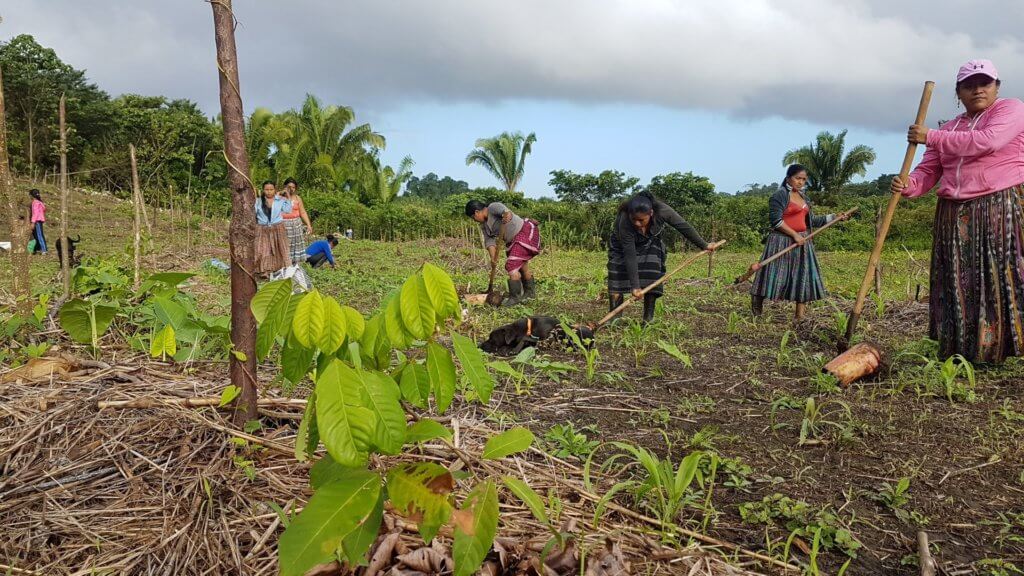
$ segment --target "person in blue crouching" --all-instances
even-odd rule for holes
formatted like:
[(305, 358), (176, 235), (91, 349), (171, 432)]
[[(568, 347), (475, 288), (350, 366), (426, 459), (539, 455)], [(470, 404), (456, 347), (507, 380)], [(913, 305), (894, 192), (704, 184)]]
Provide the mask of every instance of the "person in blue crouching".
[(327, 262), (332, 268), (336, 268), (336, 264), (333, 255), (332, 250), (338, 243), (337, 238), (332, 234), (328, 234), (326, 238), (312, 243), (306, 250), (307, 259), (307, 263), (314, 268), (319, 268)]

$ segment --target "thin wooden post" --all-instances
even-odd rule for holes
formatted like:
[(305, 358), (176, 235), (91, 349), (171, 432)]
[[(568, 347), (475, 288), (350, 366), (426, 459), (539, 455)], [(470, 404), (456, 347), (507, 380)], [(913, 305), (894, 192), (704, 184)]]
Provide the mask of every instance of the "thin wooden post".
[(231, 383), (242, 390), (236, 405), (235, 420), (237, 425), (257, 418), (256, 355), (256, 321), (250, 309), (250, 303), (256, 292), (256, 280), (253, 273), (255, 258), (255, 201), (256, 191), (249, 177), (250, 168), (245, 143), (245, 120), (242, 104), (234, 30), (235, 23), (231, 0), (212, 0), (210, 3), (213, 13), (225, 158), (228, 166), (228, 179), (232, 194), (232, 209), (229, 233), (231, 296), (231, 340), (233, 347), (229, 360), (229, 368)]
[(132, 180), (134, 219), (133, 223), (134, 239), (133, 246), (134, 268), (133, 284), (136, 291), (140, 288), (141, 268), (141, 213), (142, 195), (139, 180), (135, 148), (133, 144), (129, 145)]
[(18, 197), (10, 170), (7, 143), (5, 104), (3, 93), (2, 68), (0, 66), (0, 192), (6, 203), (11, 240), (11, 261), (12, 265), (11, 288), (19, 310), (27, 314), (31, 308), (31, 295), (27, 244), (31, 224), (29, 211), (25, 205), (25, 199)]
[(66, 299), (70, 294), (70, 253), (68, 241), (68, 184), (67, 161), (66, 116), (65, 108), (66, 104), (66, 99), (63, 93), (59, 101), (60, 162), (60, 239), (61, 247), (60, 254), (63, 289), (63, 295)]
[[(715, 251), (709, 252), (708, 269), (707, 277), (710, 278), (713, 276), (713, 269), (714, 263)], [(714, 215), (714, 212), (712, 212), (711, 217), (711, 231), (710, 238), (715, 240), (716, 236), (716, 223)]]

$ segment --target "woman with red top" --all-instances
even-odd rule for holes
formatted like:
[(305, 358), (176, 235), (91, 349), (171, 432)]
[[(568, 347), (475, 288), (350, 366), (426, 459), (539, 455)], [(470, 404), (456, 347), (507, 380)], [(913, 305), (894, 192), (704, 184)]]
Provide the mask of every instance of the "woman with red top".
[(306, 211), (302, 200), (297, 193), (297, 182), (292, 178), (287, 178), (281, 196), (291, 202), (291, 211), (282, 215), (286, 229), (289, 246), (289, 255), (291, 264), (296, 265), (306, 260), (306, 247), (305, 234), (313, 235), (312, 229), (309, 217)]
[(939, 341), (939, 353), (942, 359), (958, 353), (973, 362), (1001, 363), (1006, 357), (1024, 355), (1024, 217), (1020, 203), (1024, 188), (1024, 101), (998, 98), (1000, 82), (996, 67), (988, 60), (972, 60), (960, 67), (956, 79), (956, 93), (966, 112), (933, 130), (919, 124), (909, 127), (908, 140), (928, 146), (922, 160), (905, 182), (895, 177), (890, 190), (910, 198), (921, 196), (936, 186), (939, 199), (934, 220), (932, 257), (930, 273), (930, 337)]
[(768, 237), (761, 260), (766, 259), (796, 243), (800, 246), (758, 270), (751, 286), (752, 310), (756, 316), (762, 313), (764, 299), (792, 301), (796, 303), (794, 320), (800, 320), (805, 313), (806, 303), (823, 298), (825, 292), (812, 241), (806, 239), (813, 227), (821, 226), (835, 219), (835, 215), (814, 216), (810, 202), (804, 191), (807, 180), (807, 169), (797, 163), (788, 167), (785, 180), (769, 200), (769, 218), (772, 231)]

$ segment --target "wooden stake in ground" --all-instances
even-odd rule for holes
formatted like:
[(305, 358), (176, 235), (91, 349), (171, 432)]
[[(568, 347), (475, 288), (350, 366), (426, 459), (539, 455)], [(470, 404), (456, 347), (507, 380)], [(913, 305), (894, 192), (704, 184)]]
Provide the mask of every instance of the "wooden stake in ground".
[(142, 198), (139, 180), (135, 148), (132, 143), (129, 148), (132, 179), (133, 200), (134, 214), (133, 226), (134, 236), (133, 248), (134, 268), (133, 284), (134, 290), (138, 290), (140, 286), (141, 262), (141, 209)]
[(68, 212), (67, 207), (68, 197), (67, 148), (66, 119), (65, 110), (66, 98), (62, 93), (59, 103), (60, 160), (60, 240), (62, 249), (60, 252), (63, 289), (63, 295), (66, 299), (70, 293), (70, 270), (68, 236)]
[[(713, 276), (714, 259), (715, 251), (709, 252), (708, 266), (708, 270), (707, 277), (710, 278)], [(710, 237), (715, 239), (716, 235), (716, 224), (715, 220), (714, 213), (712, 213), (711, 218), (711, 233)]]
[(11, 282), (12, 292), (21, 311), (26, 312), (31, 308), (27, 244), (31, 224), (27, 207), (15, 188), (10, 168), (6, 136), (5, 104), (3, 94), (2, 67), (0, 67), (0, 193), (5, 201), (12, 244), (10, 252), (13, 272)]
[(231, 340), (233, 348), (230, 360), (230, 377), (232, 384), (242, 390), (239, 400), (242, 409), (236, 412), (236, 424), (257, 418), (256, 364), (255, 360), (256, 322), (250, 310), (250, 303), (256, 291), (256, 279), (253, 274), (255, 237), (255, 189), (249, 177), (250, 170), (245, 143), (245, 126), (240, 89), (231, 0), (210, 0), (213, 13), (225, 153), (229, 182), (232, 193), (232, 211), (229, 232), (229, 241), (231, 265)]
[[(851, 342), (868, 293), (873, 283), (875, 268), (877, 267), (887, 234), (901, 195), (900, 193), (893, 193), (890, 198), (886, 212), (879, 227), (874, 246), (869, 259), (868, 266), (857, 296), (854, 307), (849, 316), (845, 338), (839, 342), (840, 349), (844, 350)], [(925, 123), (929, 104), (934, 86), (934, 82), (930, 81), (925, 83), (915, 120), (915, 125), (921, 125)], [(908, 143), (899, 177), (904, 183), (909, 175), (917, 147), (917, 143)]]

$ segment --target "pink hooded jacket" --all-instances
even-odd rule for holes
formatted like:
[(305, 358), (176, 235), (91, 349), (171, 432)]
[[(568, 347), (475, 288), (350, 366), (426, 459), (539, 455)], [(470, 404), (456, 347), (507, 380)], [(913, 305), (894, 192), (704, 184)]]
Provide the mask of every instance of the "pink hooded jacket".
[(911, 198), (920, 196), (939, 183), (938, 195), (943, 198), (964, 201), (987, 195), (1024, 183), (1024, 102), (1017, 99), (999, 99), (988, 108), (973, 118), (963, 114), (928, 132), (926, 145), (927, 149), (920, 164), (910, 174), (908, 187), (902, 191), (903, 196)]

